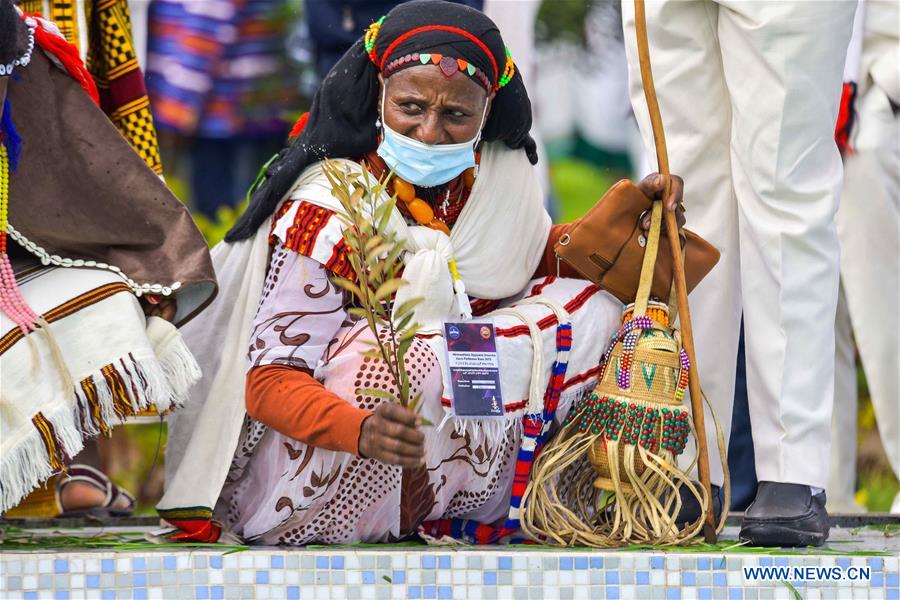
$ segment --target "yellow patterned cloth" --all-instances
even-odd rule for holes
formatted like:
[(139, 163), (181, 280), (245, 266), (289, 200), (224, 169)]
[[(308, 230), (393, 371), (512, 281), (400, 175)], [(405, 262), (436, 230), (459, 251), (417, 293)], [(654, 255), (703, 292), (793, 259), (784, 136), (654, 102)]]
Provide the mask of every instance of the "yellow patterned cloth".
[(27, 13), (41, 14), (54, 22), (69, 42), (79, 46), (79, 9), (87, 30), (86, 66), (96, 82), (100, 95), (101, 107), (122, 134), (153, 171), (160, 174), (162, 170), (157, 138), (145, 85), (133, 41), (129, 8), (125, 0), (74, 0), (24, 0), (19, 6)]

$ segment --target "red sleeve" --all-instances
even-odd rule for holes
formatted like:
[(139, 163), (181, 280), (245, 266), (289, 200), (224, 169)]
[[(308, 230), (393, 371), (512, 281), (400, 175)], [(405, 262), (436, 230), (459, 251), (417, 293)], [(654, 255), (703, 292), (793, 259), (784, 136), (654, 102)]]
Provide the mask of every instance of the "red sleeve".
[[(567, 223), (565, 224), (556, 224), (552, 225), (545, 248), (544, 256), (532, 278), (536, 278), (545, 277), (549, 275), (557, 275), (557, 259), (554, 249), (556, 243), (562, 235), (566, 233), (573, 227), (574, 223)], [(560, 261), (559, 266), (559, 276), (569, 278), (584, 278), (576, 270), (564, 262)]]
[(245, 400), (247, 412), (252, 418), (265, 424), (278, 432), (309, 445), (325, 449), (346, 452), (359, 456), (358, 445), (362, 423), (372, 412), (355, 407), (328, 390), (308, 373), (294, 367), (282, 365), (266, 365), (252, 368), (247, 374)]

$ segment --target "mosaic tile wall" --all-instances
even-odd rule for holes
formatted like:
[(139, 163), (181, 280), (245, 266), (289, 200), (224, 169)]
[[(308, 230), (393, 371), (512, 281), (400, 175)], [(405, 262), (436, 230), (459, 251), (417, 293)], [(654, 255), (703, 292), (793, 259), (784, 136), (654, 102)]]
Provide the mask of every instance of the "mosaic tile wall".
[(345, 549), (340, 551), (256, 549), (228, 555), (203, 551), (171, 553), (159, 552), (106, 553), (102, 552), (58, 553), (6, 553), (0, 556), (0, 597), (4, 600), (35, 599), (71, 600), (88, 599), (148, 599), (221, 600), (234, 598), (342, 600), (437, 599), (495, 600), (559, 599), (740, 600), (794, 599), (792, 589), (780, 582), (756, 582), (744, 580), (743, 566), (870, 567), (870, 581), (792, 582), (804, 599), (875, 599), (900, 600), (900, 571), (897, 556), (848, 558), (829, 556), (787, 557), (699, 555), (678, 556), (644, 553), (549, 552), (534, 550), (449, 550), (399, 551)]

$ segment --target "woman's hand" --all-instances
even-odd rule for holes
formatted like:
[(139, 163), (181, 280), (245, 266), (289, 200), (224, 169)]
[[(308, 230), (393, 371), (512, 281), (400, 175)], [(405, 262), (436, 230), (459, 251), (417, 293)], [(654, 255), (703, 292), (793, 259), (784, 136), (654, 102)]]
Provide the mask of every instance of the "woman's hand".
[(393, 402), (384, 402), (377, 407), (374, 413), (363, 421), (360, 433), (358, 448), (361, 456), (376, 459), (384, 463), (406, 467), (417, 467), (425, 464), (424, 434), (419, 430), (420, 420), (412, 411)]
[[(684, 209), (682, 204), (684, 184), (682, 178), (676, 175), (671, 175), (671, 189), (668, 198), (663, 199), (666, 178), (657, 172), (649, 175), (638, 184), (639, 189), (647, 196), (654, 200), (663, 200), (664, 209), (675, 213), (677, 223), (679, 228), (683, 227), (685, 223)], [(642, 220), (641, 226), (646, 234), (650, 228), (651, 214), (648, 210)], [(661, 230), (663, 235), (667, 233), (664, 225)]]
[(160, 317), (172, 323), (177, 312), (177, 301), (173, 298), (162, 299), (156, 295), (145, 295), (139, 299), (143, 311), (146, 317), (155, 316)]

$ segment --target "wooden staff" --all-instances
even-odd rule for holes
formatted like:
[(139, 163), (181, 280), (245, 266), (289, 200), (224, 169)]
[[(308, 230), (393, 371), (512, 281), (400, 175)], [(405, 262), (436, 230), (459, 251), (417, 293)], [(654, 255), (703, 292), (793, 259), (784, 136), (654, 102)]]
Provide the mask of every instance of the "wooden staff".
[[(673, 259), (676, 298), (681, 328), (683, 346), (689, 359), (689, 386), (692, 412), (698, 449), (698, 468), (700, 481), (708, 500), (703, 530), (706, 543), (715, 543), (717, 538), (715, 519), (712, 508), (713, 501), (711, 489), (708, 451), (703, 406), (703, 400), (693, 339), (679, 230), (674, 211), (664, 210), (665, 225)], [(671, 190), (671, 183), (664, 129), (654, 86), (649, 54), (644, 0), (635, 0), (635, 20), (641, 79), (650, 117), (657, 155), (659, 172), (666, 178), (664, 200), (668, 198)]]

